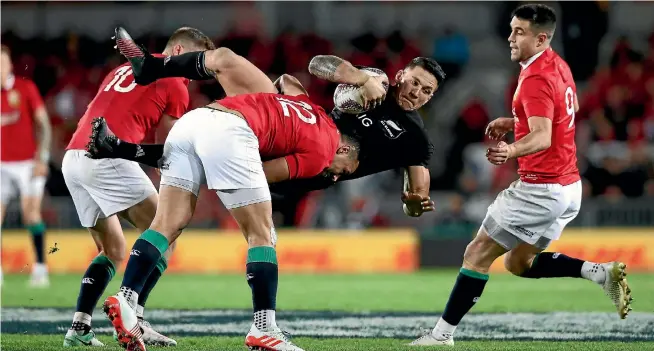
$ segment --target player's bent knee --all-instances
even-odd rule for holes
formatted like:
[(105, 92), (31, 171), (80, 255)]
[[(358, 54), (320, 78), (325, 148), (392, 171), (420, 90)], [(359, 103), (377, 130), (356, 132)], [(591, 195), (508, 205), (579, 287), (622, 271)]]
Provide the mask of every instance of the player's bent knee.
[(104, 255), (108, 257), (116, 266), (120, 265), (126, 258), (126, 246), (124, 241), (121, 243), (116, 243), (113, 245), (104, 245), (103, 249)]
[(506, 270), (517, 276), (521, 276), (528, 268), (528, 263), (524, 262), (524, 260), (519, 260), (513, 255), (509, 252), (504, 259), (504, 265)]
[(496, 258), (507, 252), (492, 239), (494, 238), (490, 238), (482, 226), (478, 232), (477, 236), (469, 243), (464, 254), (464, 259), (463, 268), (470, 269), (482, 273), (487, 273)]
[(536, 254), (534, 253), (527, 252), (514, 249), (508, 252), (505, 256), (504, 261), (504, 265), (507, 270), (513, 274), (517, 276), (521, 276), (529, 269)]

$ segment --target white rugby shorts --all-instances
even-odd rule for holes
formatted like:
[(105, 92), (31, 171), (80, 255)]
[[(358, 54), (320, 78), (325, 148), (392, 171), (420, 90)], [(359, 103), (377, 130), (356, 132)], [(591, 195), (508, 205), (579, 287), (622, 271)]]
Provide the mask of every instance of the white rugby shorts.
[(18, 196), (25, 197), (42, 197), (46, 181), (46, 177), (42, 176), (36, 177), (33, 176), (34, 160), (26, 160), (24, 161), (12, 161), (0, 163), (0, 167), (1, 187), (0, 192), (2, 204), (6, 205), (14, 198)]
[(161, 163), (161, 184), (181, 188), (198, 195), (200, 186), (206, 183), (209, 189), (216, 190), (219, 197), (227, 208), (234, 208), (270, 200), (270, 194), (259, 151), (258, 139), (245, 120), (233, 114), (204, 107), (190, 111), (177, 121), (171, 130), (165, 142), (163, 159)]
[(565, 186), (558, 184), (533, 184), (517, 180), (506, 189), (499, 193), (494, 202), (489, 206), (487, 214), (482, 225), (490, 236), (494, 238), (499, 244), (510, 250), (522, 242), (544, 249), (548, 246), (550, 242), (559, 238), (565, 226), (577, 216), (580, 210), (582, 198), (582, 186), (580, 181)]
[(63, 158), (62, 169), (65, 181), (73, 199), (82, 227), (94, 227), (98, 218), (105, 218), (134, 206), (138, 204), (157, 192), (151, 180), (136, 162), (119, 159), (106, 159), (96, 160), (85, 157), (85, 150), (68, 150)]

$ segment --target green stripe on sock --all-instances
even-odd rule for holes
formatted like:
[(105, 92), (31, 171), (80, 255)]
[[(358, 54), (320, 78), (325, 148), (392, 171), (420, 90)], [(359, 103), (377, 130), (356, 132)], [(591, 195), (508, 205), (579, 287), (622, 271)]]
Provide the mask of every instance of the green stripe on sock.
[(247, 259), (246, 263), (259, 262), (263, 262), (272, 263), (276, 265), (278, 264), (275, 250), (273, 247), (263, 246), (258, 247), (249, 248), (248, 252)]
[(157, 263), (156, 268), (163, 274), (164, 272), (167, 268), (167, 261), (163, 254)]
[(463, 268), (461, 268), (460, 271), (460, 273), (469, 277), (482, 280), (486, 280), (486, 282), (489, 278), (489, 275), (487, 274), (480, 273), (475, 271)]
[(92, 264), (97, 264), (106, 266), (109, 271), (110, 275), (110, 278), (113, 278), (115, 274), (116, 269), (115, 268), (115, 264), (107, 256), (103, 255), (98, 255), (100, 256), (96, 256), (92, 261)]
[(168, 249), (169, 245), (168, 240), (165, 236), (158, 232), (151, 229), (147, 229), (149, 230), (144, 231), (139, 238), (147, 241), (158, 249), (161, 254), (162, 254)]
[(45, 232), (46, 228), (45, 224), (44, 222), (40, 222), (35, 224), (29, 225), (27, 227), (28, 231), (33, 235), (41, 235)]

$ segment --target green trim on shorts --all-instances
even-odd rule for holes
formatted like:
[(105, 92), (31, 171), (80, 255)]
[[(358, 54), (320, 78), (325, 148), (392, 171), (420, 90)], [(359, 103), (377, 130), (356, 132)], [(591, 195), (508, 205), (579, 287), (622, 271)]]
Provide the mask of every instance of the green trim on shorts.
[(487, 274), (480, 273), (475, 271), (463, 268), (460, 269), (460, 274), (462, 274), (472, 278), (483, 280), (487, 281), (489, 279), (489, 275)]
[(98, 255), (92, 260), (91, 264), (96, 264), (106, 266), (106, 267), (109, 272), (110, 276), (110, 280), (114, 277), (115, 273), (116, 270), (115, 265), (111, 259), (104, 255)]
[(276, 254), (275, 248), (267, 246), (262, 246), (258, 247), (253, 247), (248, 250), (247, 259), (246, 263), (259, 262), (271, 263), (276, 265), (278, 264)]
[(168, 239), (160, 233), (151, 229), (147, 229), (149, 230), (144, 231), (139, 238), (148, 242), (157, 248), (160, 253), (162, 254), (168, 249), (169, 245)]

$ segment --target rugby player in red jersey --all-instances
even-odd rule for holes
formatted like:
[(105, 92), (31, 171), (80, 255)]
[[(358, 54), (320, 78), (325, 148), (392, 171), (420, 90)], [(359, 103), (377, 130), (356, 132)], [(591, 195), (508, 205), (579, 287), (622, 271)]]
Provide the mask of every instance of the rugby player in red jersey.
[(480, 298), (487, 280), (490, 266), (499, 257), (505, 254), (504, 264), (507, 270), (518, 276), (531, 279), (565, 277), (583, 278), (599, 284), (615, 305), (620, 318), (625, 318), (630, 309), (631, 293), (626, 281), (625, 265), (620, 262), (597, 263), (585, 261), (554, 252), (544, 252), (551, 242), (559, 238), (564, 227), (578, 215), (581, 203), (581, 182), (577, 165), (575, 139), (575, 115), (579, 108), (574, 80), (568, 64), (549, 46), (557, 24), (555, 13), (550, 7), (538, 4), (527, 4), (519, 7), (512, 13), (510, 43), (512, 61), (519, 62), (522, 67), (512, 106), (514, 118), (500, 118), (490, 123), (486, 131), (493, 139), (501, 139), (507, 132), (514, 131), (516, 141), (510, 145), (501, 140), (496, 147), (488, 148), (487, 157), (492, 164), (500, 165), (512, 158), (518, 159), (520, 179), (499, 194), (490, 206), (478, 234), (466, 248), (463, 264), (442, 316), (430, 333), (414, 341), (410, 345), (454, 345), (453, 334), (462, 318)]
[(0, 191), (2, 204), (0, 218), (0, 224), (4, 220), (7, 205), (14, 197), (19, 196), (23, 222), (31, 234), (35, 254), (36, 262), (32, 267), (30, 285), (34, 287), (45, 287), (49, 285), (48, 272), (45, 260), (45, 227), (41, 214), (41, 205), (48, 169), (52, 134), (49, 118), (42, 99), (35, 84), (27, 78), (14, 76), (9, 47), (2, 45), (1, 50), (0, 74), (1, 96), (0, 108), (1, 134), (0, 167), (2, 183)]
[[(115, 134), (122, 139), (137, 142), (142, 141), (149, 132), (156, 129), (156, 138), (163, 141), (174, 122), (187, 111), (189, 103), (188, 80), (183, 78), (167, 78), (146, 87), (136, 84), (130, 63), (125, 63), (108, 74), (99, 88), (96, 96), (79, 122), (78, 127), (69, 144), (62, 163), (62, 172), (75, 204), (81, 224), (88, 229), (101, 252), (91, 263), (83, 277), (73, 322), (64, 339), (64, 346), (102, 346), (91, 329), (91, 314), (115, 272), (116, 267), (120, 266), (125, 258), (126, 244), (118, 217), (123, 218), (143, 232), (149, 227), (155, 215), (158, 198), (156, 189), (138, 163), (119, 159), (94, 160), (85, 156), (86, 145), (92, 134), (92, 118), (102, 115)], [(207, 50), (214, 47), (211, 39), (195, 28), (183, 27), (174, 32), (162, 54), (169, 56), (191, 51)], [(167, 266), (166, 256), (162, 256), (156, 264), (157, 268), (145, 278), (147, 282), (138, 302), (139, 325), (146, 343), (160, 345), (176, 345), (175, 341), (156, 332), (142, 319), (144, 306), (150, 292)]]
[[(382, 72), (372, 68), (358, 69), (347, 61), (333, 55), (318, 55), (311, 60), (308, 71), (321, 79), (360, 86), (364, 100), (371, 104), (365, 113), (347, 114), (336, 108), (329, 114), (341, 132), (356, 136), (360, 145), (359, 166), (354, 173), (335, 179), (319, 176), (309, 179), (297, 179), (270, 185), (271, 192), (288, 198), (299, 197), (308, 191), (324, 189), (338, 182), (360, 178), (367, 175), (403, 167), (405, 175), (402, 198), (405, 213), (410, 216), (419, 216), (435, 208), (429, 197), (430, 178), (428, 167), (434, 148), (417, 110), (428, 102), (445, 79), (445, 74), (434, 59), (422, 57), (413, 58), (402, 70), (396, 72), (392, 86), (388, 91), (390, 99), (384, 99), (386, 92), (383, 85), (388, 84), (387, 77), (371, 77), (364, 70)], [(275, 93), (279, 91), (266, 75), (246, 59), (223, 47), (204, 52), (195, 52), (168, 58), (155, 58), (135, 46), (125, 47), (126, 40), (118, 38), (117, 45), (126, 56), (134, 54), (140, 55), (131, 60), (138, 84), (146, 84), (165, 77), (184, 77), (192, 79), (216, 79), (224, 89), (227, 96), (261, 92)], [(100, 119), (94, 126), (97, 131), (94, 138), (89, 144), (89, 156), (95, 158), (119, 158), (133, 160), (156, 168), (163, 151), (163, 144), (134, 144), (122, 141), (111, 134)], [(278, 81), (290, 77), (284, 74)], [(137, 155), (136, 150), (144, 151)]]
[[(135, 308), (147, 277), (154, 269), (161, 256), (182, 232), (193, 216), (200, 185), (207, 184), (208, 188), (216, 191), (223, 204), (230, 212), (239, 225), (249, 245), (246, 265), (247, 279), (252, 291), (254, 319), (245, 341), (247, 347), (271, 350), (300, 351), (276, 324), (275, 317), (278, 271), (275, 247), (276, 236), (272, 221), (271, 197), (268, 184), (291, 179), (309, 178), (320, 174), (335, 179), (355, 171), (358, 164), (358, 143), (354, 139), (340, 133), (334, 123), (324, 110), (310, 101), (298, 80), (288, 79), (282, 83), (285, 95), (268, 93), (248, 94), (228, 97), (187, 113), (174, 125), (165, 141), (163, 157), (160, 162), (161, 176), (160, 194), (156, 215), (149, 229), (143, 232), (132, 248), (120, 292), (105, 301), (104, 309), (122, 341), (128, 350), (146, 350), (136, 318)], [(119, 27), (116, 32), (119, 49), (131, 61), (143, 59), (145, 52), (136, 46), (125, 30)], [(197, 65), (197, 71), (207, 73), (202, 65)]]

